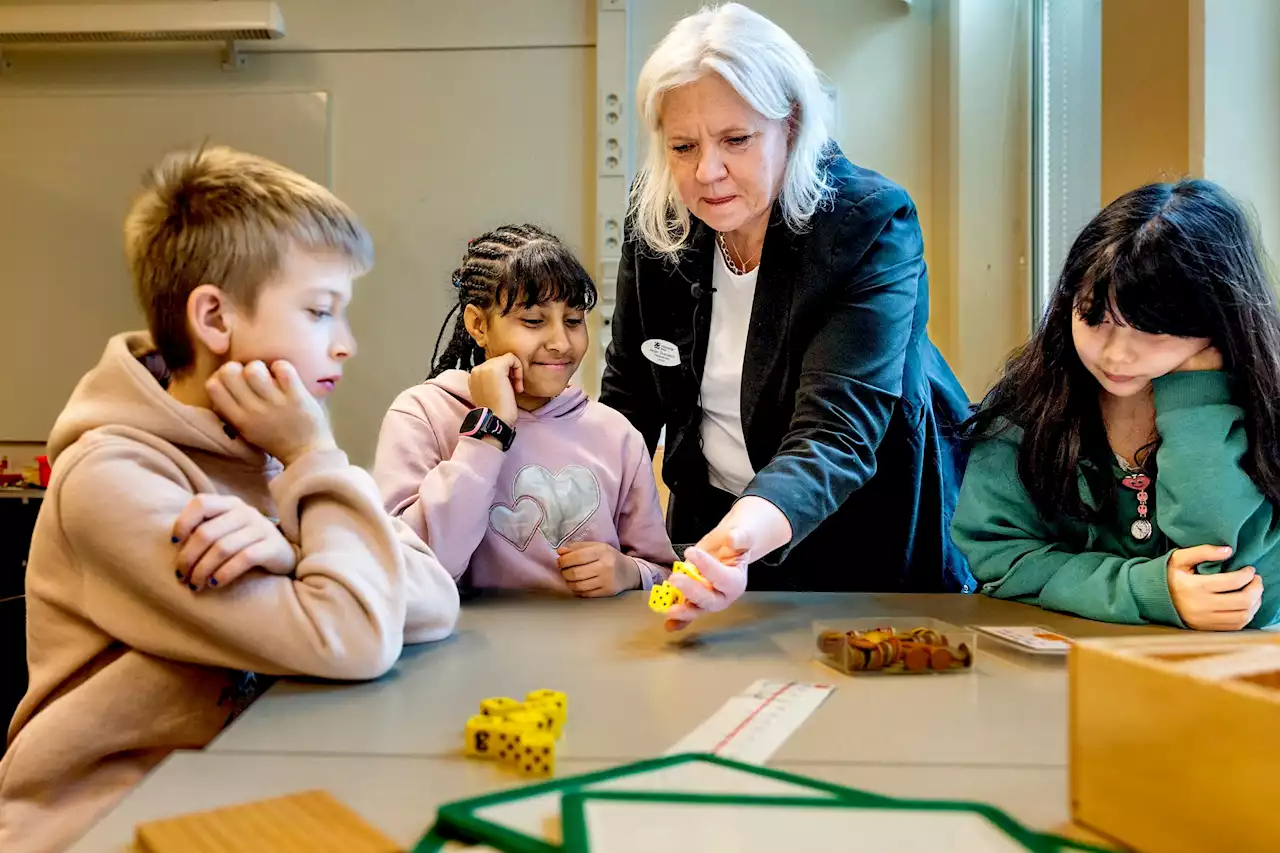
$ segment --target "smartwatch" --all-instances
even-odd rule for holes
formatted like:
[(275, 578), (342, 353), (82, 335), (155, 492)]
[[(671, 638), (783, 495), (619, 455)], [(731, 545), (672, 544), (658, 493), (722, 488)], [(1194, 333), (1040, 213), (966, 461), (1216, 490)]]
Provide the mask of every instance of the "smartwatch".
[(481, 439), (487, 436), (492, 436), (498, 440), (504, 452), (509, 450), (515, 438), (515, 430), (499, 418), (489, 408), (479, 408), (471, 410), (464, 418), (460, 428), (460, 435)]

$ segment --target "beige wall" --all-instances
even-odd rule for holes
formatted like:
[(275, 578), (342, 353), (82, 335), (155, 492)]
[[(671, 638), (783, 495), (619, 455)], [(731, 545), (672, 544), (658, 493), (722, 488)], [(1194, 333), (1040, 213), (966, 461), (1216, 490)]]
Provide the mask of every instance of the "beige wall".
[(1203, 144), (1203, 176), (1216, 181), (1253, 208), (1264, 245), (1274, 265), (1280, 258), (1280, 50), (1280, 3), (1273, 0), (1205, 0), (1192, 6), (1192, 28), (1203, 32), (1203, 73), (1202, 102), (1193, 100), (1191, 107)]
[(1007, 355), (1025, 339), (1030, 327), (1030, 273), (1028, 260), (1029, 168), (1029, 69), (1027, 64), (1029, 25), (1025, 4), (1015, 0), (953, 0), (935, 6), (934, 171), (935, 198), (934, 269), (943, 286), (934, 288), (932, 333), (972, 399), (979, 399), (996, 379)]
[(1112, 0), (1103, 4), (1103, 204), (1139, 184), (1197, 174), (1221, 183), (1254, 211), (1265, 247), (1274, 260), (1280, 249), (1280, 54), (1274, 49), (1280, 33), (1280, 4), (1270, 0)]
[[(558, 232), (592, 262), (594, 3), (584, 0), (489, 0), (480, 15), (460, 4), (392, 0), (358, 5), (337, 0), (282, 0), (290, 38), (265, 54), (251, 55), (246, 70), (227, 75), (212, 58), (217, 51), (152, 49), (9, 52), (14, 67), (0, 78), (0, 97), (126, 92), (328, 91), (332, 99), (332, 172), (334, 189), (363, 216), (377, 243), (378, 267), (359, 287), (351, 313), (361, 348), (333, 402), (334, 429), (356, 462), (371, 463), (379, 423), (395, 393), (425, 377), (434, 339), (453, 295), (447, 280), (470, 236), (504, 221), (533, 220)], [(104, 273), (92, 286), (128, 290), (121, 257), (94, 259)], [(22, 285), (0, 269), (0, 291)]]
[(1190, 21), (1188, 0), (1113, 0), (1102, 3), (1102, 157), (1101, 200), (1104, 205), (1134, 187), (1158, 180), (1176, 180), (1192, 172), (1189, 101), (1192, 75), (1189, 71)]

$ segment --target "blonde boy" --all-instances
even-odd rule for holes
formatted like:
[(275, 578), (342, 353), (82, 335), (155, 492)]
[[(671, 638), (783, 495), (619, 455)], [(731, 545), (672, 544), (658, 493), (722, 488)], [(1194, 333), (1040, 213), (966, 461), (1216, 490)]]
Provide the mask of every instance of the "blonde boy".
[(169, 157), (152, 172), (125, 225), (126, 251), (150, 331), (111, 338), (99, 364), (81, 380), (49, 437), (54, 476), (33, 536), (27, 579), (30, 687), (10, 726), (8, 751), (0, 765), (0, 849), (9, 853), (61, 851), (171, 750), (204, 747), (254, 695), (261, 675), (303, 675), (342, 679), (375, 679), (395, 664), (403, 643), (432, 641), (451, 634), (458, 614), (457, 588), (427, 547), (402, 524), (385, 517), (374, 482), (337, 448), (320, 401), (334, 388), (356, 346), (344, 315), (354, 280), (373, 263), (370, 238), (348, 209), (325, 189), (271, 162), (225, 148)]

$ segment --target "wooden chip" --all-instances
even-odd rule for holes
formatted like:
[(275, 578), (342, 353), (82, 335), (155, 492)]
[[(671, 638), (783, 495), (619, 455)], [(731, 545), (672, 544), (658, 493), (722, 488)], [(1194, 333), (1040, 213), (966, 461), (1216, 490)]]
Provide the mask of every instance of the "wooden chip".
[(400, 853), (401, 848), (325, 791), (317, 790), (141, 824), (136, 829), (136, 846), (141, 853), (288, 853), (330, 851), (334, 853)]

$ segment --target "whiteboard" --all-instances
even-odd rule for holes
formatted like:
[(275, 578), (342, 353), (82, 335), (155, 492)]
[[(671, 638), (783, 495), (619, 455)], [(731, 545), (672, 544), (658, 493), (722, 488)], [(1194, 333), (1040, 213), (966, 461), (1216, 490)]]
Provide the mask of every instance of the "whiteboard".
[(274, 94), (226, 93), (167, 95), (20, 96), (0, 97), (0, 441), (44, 441), (78, 379), (97, 362), (108, 338), (117, 332), (146, 328), (135, 297), (123, 250), (123, 222), (146, 169), (171, 150), (197, 147), (204, 142), (231, 145), (275, 160), (329, 187), (330, 183), (329, 96), (324, 92)]

